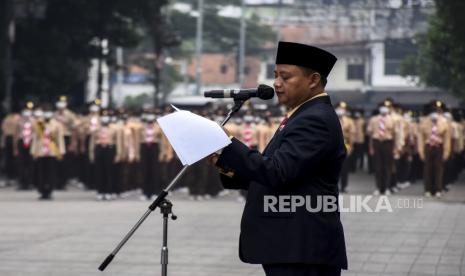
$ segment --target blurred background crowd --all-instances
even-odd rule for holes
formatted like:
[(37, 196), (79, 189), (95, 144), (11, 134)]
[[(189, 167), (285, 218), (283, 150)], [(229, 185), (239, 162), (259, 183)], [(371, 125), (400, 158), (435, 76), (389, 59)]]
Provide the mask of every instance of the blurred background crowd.
[[(167, 0), (160, 1), (130, 0), (100, 1), (92, 0), (5, 0), (0, 2), (0, 115), (2, 122), (1, 185), (26, 189), (37, 188), (44, 200), (50, 198), (52, 190), (74, 186), (97, 191), (98, 200), (112, 199), (139, 188), (143, 199), (150, 198), (164, 187), (180, 168), (180, 164), (156, 123), (156, 118), (172, 111), (170, 103), (220, 122), (231, 103), (226, 100), (204, 98), (202, 92), (211, 89), (252, 88), (261, 83), (271, 85), (274, 79), (275, 48), (279, 40), (297, 42), (319, 46), (335, 54), (338, 60), (329, 78), (326, 88), (341, 119), (349, 155), (343, 170), (340, 191), (350, 191), (349, 174), (362, 170), (373, 173), (373, 194), (391, 194), (423, 179), (425, 196), (441, 197), (460, 172), (464, 164), (463, 143), (465, 84), (465, 24), (463, 14), (465, 2), (441, 0)], [(267, 102), (252, 101), (226, 127), (253, 149), (263, 150), (285, 113), (275, 99)], [(182, 183), (196, 200), (222, 194), (214, 169), (200, 161)]]
[[(155, 108), (148, 107), (137, 110), (101, 108), (99, 100), (78, 111), (68, 109), (67, 97), (63, 96), (53, 105), (47, 103), (37, 106), (28, 101), (20, 113), (10, 113), (2, 121), (1, 147), (2, 151), (2, 172), (7, 176), (3, 186), (14, 186), (19, 190), (37, 189), (41, 195), (40, 199), (50, 199), (53, 189), (65, 190), (69, 186), (96, 191), (98, 200), (113, 200), (134, 192), (139, 193), (142, 200), (152, 199), (164, 189), (182, 167), (173, 150), (156, 121), (157, 117), (173, 112), (173, 107)], [(373, 175), (373, 189), (375, 195), (396, 193), (416, 182), (424, 184), (424, 196), (440, 198), (448, 189), (448, 185), (455, 182), (465, 165), (465, 118), (463, 109), (449, 109), (442, 101), (432, 101), (420, 110), (407, 110), (391, 99), (385, 99), (373, 110), (354, 109), (346, 102), (335, 103), (335, 109), (342, 127), (348, 155), (341, 174), (340, 193), (350, 192), (349, 173), (364, 171)], [(251, 148), (262, 152), (275, 133), (283, 117), (283, 110), (277, 107), (266, 107), (249, 104), (242, 112), (231, 119), (225, 126), (228, 132)], [(176, 188), (190, 195), (192, 199), (200, 200), (227, 194), (220, 185), (217, 170), (204, 160), (192, 166)], [(220, 123), (224, 120), (229, 106), (209, 106), (203, 109), (189, 108), (195, 113)], [(237, 198), (243, 200), (244, 191)]]

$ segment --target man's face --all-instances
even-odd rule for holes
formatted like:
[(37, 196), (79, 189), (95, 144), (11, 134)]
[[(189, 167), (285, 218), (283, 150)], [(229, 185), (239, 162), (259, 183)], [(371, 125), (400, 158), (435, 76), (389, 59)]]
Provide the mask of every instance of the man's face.
[(279, 103), (284, 105), (289, 108), (293, 108), (297, 106), (308, 98), (311, 92), (311, 88), (313, 88), (311, 75), (306, 76), (303, 70), (297, 66), (293, 65), (281, 64), (277, 64), (275, 67), (275, 77), (274, 86)]

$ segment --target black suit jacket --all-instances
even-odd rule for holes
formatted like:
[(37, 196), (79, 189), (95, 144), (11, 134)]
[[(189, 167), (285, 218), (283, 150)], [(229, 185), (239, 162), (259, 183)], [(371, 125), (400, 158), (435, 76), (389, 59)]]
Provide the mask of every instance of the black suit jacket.
[(294, 212), (278, 213), (264, 212), (264, 195), (291, 195), (311, 196), (314, 204), (316, 195), (329, 195), (338, 196), (338, 181), (341, 168), (346, 154), (341, 127), (328, 96), (322, 96), (305, 103), (291, 116), (285, 126), (276, 133), (262, 154), (248, 148), (237, 139), (233, 139), (231, 144), (224, 149), (217, 162), (217, 166), (234, 172), (234, 177), (221, 176), (224, 188), (247, 189), (248, 193), (241, 223), (239, 254), (242, 261), (250, 263), (268, 264), (277, 263), (293, 263), (324, 264), (347, 269), (347, 261), (344, 235), (339, 212), (308, 212), (305, 207), (300, 207)]

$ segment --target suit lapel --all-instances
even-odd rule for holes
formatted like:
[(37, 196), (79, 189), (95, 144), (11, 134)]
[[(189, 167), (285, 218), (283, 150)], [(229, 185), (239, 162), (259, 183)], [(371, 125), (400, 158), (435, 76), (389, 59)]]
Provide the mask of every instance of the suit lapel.
[(280, 128), (277, 129), (272, 138), (269, 142), (265, 148), (263, 152), (263, 155), (267, 155), (264, 153), (266, 153), (282, 132), (284, 130), (285, 126), (292, 122), (294, 118), (296, 118), (298, 114), (310, 107), (316, 104), (327, 104), (331, 105), (330, 97), (328, 96), (323, 96), (316, 98), (304, 104), (290, 116), (284, 127)]

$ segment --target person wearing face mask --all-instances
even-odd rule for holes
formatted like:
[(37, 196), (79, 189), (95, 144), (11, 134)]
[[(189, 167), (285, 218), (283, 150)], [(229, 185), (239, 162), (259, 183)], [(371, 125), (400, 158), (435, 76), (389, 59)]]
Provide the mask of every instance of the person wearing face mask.
[(451, 134), (447, 122), (444, 117), (440, 115), (444, 107), (442, 102), (436, 101), (431, 104), (429, 116), (423, 119), (419, 126), (418, 139), (418, 149), (419, 155), (424, 164), (423, 176), (425, 193), (425, 197), (430, 197), (433, 195), (439, 198), (442, 197), (444, 165), (450, 155)]
[(348, 116), (347, 105), (344, 101), (338, 104), (338, 105), (335, 111), (339, 119), (343, 133), (344, 140), (344, 144), (346, 148), (347, 155), (343, 164), (341, 171), (340, 182), (341, 186), (340, 191), (342, 193), (346, 193), (347, 191), (349, 171), (349, 167), (351, 163), (352, 154), (353, 154), (355, 136), (356, 128), (353, 119)]
[(60, 96), (59, 100), (55, 103), (56, 111), (54, 117), (58, 122), (62, 124), (64, 132), (65, 140), (66, 153), (63, 159), (59, 164), (59, 178), (58, 189), (66, 189), (67, 181), (76, 176), (75, 169), (76, 152), (76, 148), (71, 147), (71, 137), (73, 132), (75, 128), (76, 120), (76, 115), (72, 111), (67, 108), (68, 107), (67, 96)]
[(30, 150), (32, 156), (36, 161), (36, 172), (35, 176), (38, 190), (41, 195), (40, 200), (50, 200), (53, 189), (58, 185), (59, 179), (57, 168), (58, 162), (62, 160), (64, 155), (66, 152), (64, 138), (64, 131), (62, 125), (54, 119), (54, 115), (50, 106), (44, 105), (43, 111), (38, 109), (35, 113), (36, 119), (34, 123), (34, 128), (32, 142)]
[(33, 119), (33, 109), (34, 105), (32, 102), (28, 102), (23, 110), (21, 115), (21, 119), (18, 125), (17, 132), (15, 136), (14, 151), (18, 161), (18, 168), (21, 173), (19, 176), (19, 185), (18, 189), (23, 190), (27, 190), (33, 187), (33, 162), (30, 150), (31, 145), (32, 141), (34, 120)]
[(398, 185), (398, 173), (400, 169), (400, 161), (399, 163), (401, 153), (405, 144), (405, 132), (404, 134), (405, 126), (405, 122), (402, 115), (402, 109), (398, 103), (394, 103), (391, 99), (390, 102), (390, 114), (394, 121), (395, 129), (394, 154), (393, 152), (394, 161), (394, 165), (392, 169), (391, 176), (390, 178), (391, 182), (389, 186), (389, 190), (394, 193), (398, 192), (401, 189)]
[(365, 153), (364, 149), (365, 139), (365, 119), (363, 116), (363, 110), (359, 109), (355, 110), (354, 118), (354, 122), (356, 131), (355, 130), (354, 145), (353, 154), (354, 164), (355, 170), (362, 169), (364, 168), (364, 159)]
[(390, 195), (389, 186), (391, 182), (392, 173), (394, 165), (394, 156), (396, 136), (395, 129), (395, 122), (390, 114), (389, 105), (386, 101), (379, 105), (379, 114), (371, 118), (367, 127), (367, 132), (370, 138), (369, 143), (369, 153), (373, 158), (375, 176), (376, 188), (374, 195), (384, 194), (386, 195)]
[(81, 125), (79, 128), (77, 128), (79, 139), (79, 153), (82, 166), (83, 170), (79, 170), (79, 178), (84, 184), (87, 189), (96, 189), (95, 174), (95, 165), (92, 161), (91, 163), (89, 158), (90, 154), (89, 150), (91, 137), (92, 133), (96, 131), (100, 128), (100, 100), (96, 100), (91, 103), (88, 110), (88, 114), (82, 116)]
[(465, 157), (464, 151), (465, 145), (465, 140), (464, 134), (465, 136), (465, 131), (464, 127), (461, 123), (461, 115), (460, 110), (455, 109), (452, 114), (453, 118), (453, 130), (455, 138), (455, 142), (452, 149), (454, 154), (454, 162), (453, 171), (454, 169), (452, 180), (454, 182), (458, 180), (458, 177), (462, 169), (463, 163), (464, 162), (463, 157)]
[(449, 129), (451, 135), (450, 136), (451, 150), (450, 155), (448, 159), (444, 165), (443, 190), (445, 192), (449, 190), (449, 185), (453, 183), (456, 179), (456, 154), (458, 142), (461, 137), (459, 131), (458, 123), (456, 123), (450, 111), (445, 111), (443, 115)]
[(2, 156), (4, 163), (4, 170), (6, 175), (6, 179), (5, 186), (10, 186), (16, 180), (17, 176), (17, 170), (14, 164), (15, 164), (14, 143), (16, 132), (21, 116), (15, 111), (6, 116), (2, 121), (1, 130), (1, 136), (0, 147), (2, 152)]
[(411, 110), (403, 113), (403, 130), (404, 136), (403, 147), (401, 148), (400, 155), (398, 163), (398, 175), (399, 187), (402, 189), (409, 187), (411, 183), (410, 182), (412, 178), (413, 164), (414, 156), (416, 152), (417, 145), (417, 126), (413, 120)]
[(113, 179), (116, 157), (117, 130), (111, 123), (111, 115), (109, 111), (105, 110), (100, 118), (100, 127), (91, 134), (89, 149), (89, 160), (95, 164), (95, 180), (97, 187), (97, 200), (111, 200), (112, 198), (111, 194), (114, 192)]
[(161, 129), (156, 121), (156, 116), (152, 113), (146, 113), (143, 118), (142, 125), (137, 131), (136, 135), (138, 142), (138, 155), (140, 159), (140, 168), (142, 175), (142, 195), (141, 200), (153, 200), (156, 195), (160, 193), (163, 188), (159, 177), (160, 173), (159, 154), (160, 156), (160, 144), (162, 137)]

